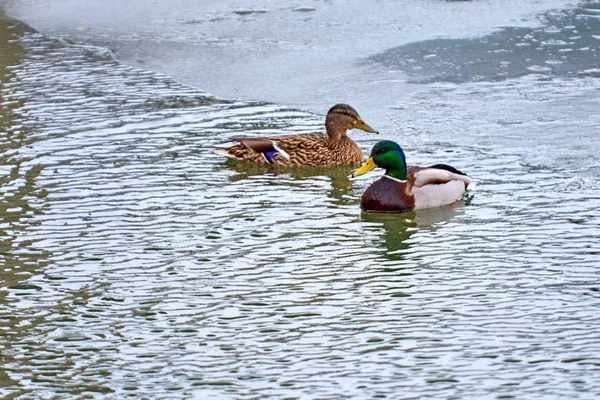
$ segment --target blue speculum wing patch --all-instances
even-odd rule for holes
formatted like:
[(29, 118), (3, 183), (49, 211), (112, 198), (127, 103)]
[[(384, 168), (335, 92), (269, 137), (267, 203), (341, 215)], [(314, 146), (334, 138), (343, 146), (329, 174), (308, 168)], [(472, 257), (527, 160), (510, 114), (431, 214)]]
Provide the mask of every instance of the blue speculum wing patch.
[(278, 153), (280, 153), (276, 150), (274, 150), (265, 152), (262, 153), (266, 161), (270, 164), (275, 164), (274, 156)]

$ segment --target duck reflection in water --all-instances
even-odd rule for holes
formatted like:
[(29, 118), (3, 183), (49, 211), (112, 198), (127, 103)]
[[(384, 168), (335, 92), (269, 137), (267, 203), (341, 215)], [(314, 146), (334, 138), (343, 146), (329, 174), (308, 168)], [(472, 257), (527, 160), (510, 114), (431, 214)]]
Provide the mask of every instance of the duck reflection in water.
[(383, 250), (383, 256), (390, 261), (396, 261), (403, 260), (406, 254), (410, 252), (410, 247), (417, 243), (409, 238), (415, 234), (424, 231), (436, 231), (447, 223), (456, 216), (463, 213), (462, 208), (470, 203), (472, 196), (466, 196), (460, 200), (452, 204), (440, 207), (416, 211), (412, 211), (399, 214), (380, 214), (361, 212), (361, 220), (366, 223), (363, 224), (366, 236), (372, 238), (375, 245)]
[[(287, 183), (291, 186), (301, 186), (307, 181), (314, 180), (318, 177), (328, 177), (332, 186), (327, 195), (333, 200), (335, 205), (358, 205), (358, 201), (352, 181), (349, 179), (349, 175), (356, 166), (351, 165), (327, 167), (305, 167), (299, 168), (242, 162), (230, 159), (223, 163), (215, 166), (215, 171), (232, 170), (239, 173), (228, 178), (230, 182), (239, 182), (254, 176), (260, 176), (271, 173), (278, 175), (287, 175), (294, 179)], [(276, 183), (281, 184), (281, 180)]]

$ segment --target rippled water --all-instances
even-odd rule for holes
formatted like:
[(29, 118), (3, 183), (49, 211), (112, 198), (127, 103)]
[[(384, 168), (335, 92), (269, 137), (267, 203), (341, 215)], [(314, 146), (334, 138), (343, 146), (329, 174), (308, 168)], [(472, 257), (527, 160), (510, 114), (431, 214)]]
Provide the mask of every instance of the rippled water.
[[(368, 216), (358, 210), (360, 195), (375, 176), (353, 181), (346, 178), (352, 168), (293, 170), (276, 174), (265, 167), (226, 162), (208, 150), (234, 136), (314, 131), (321, 128), (323, 116), (269, 104), (252, 104), (220, 100), (163, 76), (118, 64), (104, 49), (66, 45), (2, 20), (1, 154), (0, 231), (3, 288), (0, 292), (0, 395), (12, 398), (261, 398), (426, 398), (597, 398), (600, 394), (600, 287), (599, 278), (600, 168), (597, 136), (600, 83), (592, 76), (531, 75), (502, 82), (431, 83), (391, 107), (389, 121), (367, 121), (406, 148), (410, 165), (447, 161), (473, 176), (480, 186), (458, 205), (397, 216)], [(353, 133), (366, 152), (379, 137)]]

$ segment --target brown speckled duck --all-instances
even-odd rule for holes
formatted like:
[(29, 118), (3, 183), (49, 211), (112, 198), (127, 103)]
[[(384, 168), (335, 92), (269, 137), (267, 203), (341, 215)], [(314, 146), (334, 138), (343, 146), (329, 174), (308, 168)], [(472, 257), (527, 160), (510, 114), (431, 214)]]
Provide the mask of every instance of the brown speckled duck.
[(232, 138), (241, 143), (229, 148), (213, 148), (214, 153), (238, 160), (266, 164), (274, 164), (286, 166), (328, 166), (350, 164), (362, 161), (362, 152), (360, 148), (347, 134), (348, 130), (356, 128), (366, 132), (379, 133), (363, 121), (355, 109), (345, 104), (337, 104), (328, 111), (325, 122), (327, 135), (317, 133), (281, 136), (264, 138)]
[(398, 213), (421, 209), (437, 207), (453, 203), (463, 195), (471, 181), (470, 177), (455, 168), (445, 164), (438, 164), (428, 167), (411, 167), (407, 169), (404, 152), (398, 144), (392, 141), (380, 141), (372, 148), (371, 155), (365, 163), (351, 175), (354, 177), (364, 174), (377, 167), (385, 168), (385, 175), (370, 185), (364, 193), (361, 200), (361, 208), (367, 212), (380, 213)]

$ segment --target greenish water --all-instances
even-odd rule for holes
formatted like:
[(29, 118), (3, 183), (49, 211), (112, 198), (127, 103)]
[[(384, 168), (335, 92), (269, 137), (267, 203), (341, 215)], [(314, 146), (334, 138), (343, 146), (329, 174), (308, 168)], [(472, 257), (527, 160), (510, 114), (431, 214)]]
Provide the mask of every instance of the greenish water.
[[(350, 168), (295, 170), (276, 174), (264, 167), (226, 162), (208, 150), (234, 136), (320, 131), (324, 116), (270, 104), (221, 100), (161, 75), (119, 64), (102, 48), (67, 45), (0, 19), (1, 110), (0, 163), (0, 280), (0, 395), (9, 398), (380, 398), (596, 398), (600, 392), (599, 265), (600, 182), (597, 134), (600, 84), (592, 75), (533, 74), (502, 82), (429, 83), (391, 108), (389, 121), (367, 121), (406, 149), (409, 164), (450, 163), (473, 176), (479, 185), (471, 197), (455, 205), (398, 216), (368, 216), (359, 212), (360, 195), (375, 176), (349, 180)], [(355, 132), (353, 136), (367, 152), (378, 138)]]

